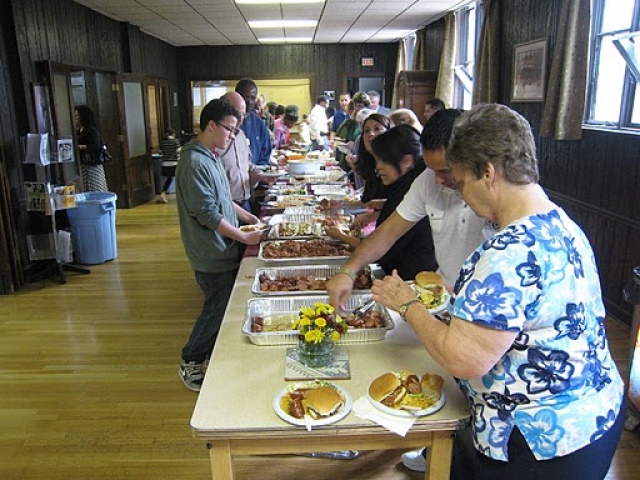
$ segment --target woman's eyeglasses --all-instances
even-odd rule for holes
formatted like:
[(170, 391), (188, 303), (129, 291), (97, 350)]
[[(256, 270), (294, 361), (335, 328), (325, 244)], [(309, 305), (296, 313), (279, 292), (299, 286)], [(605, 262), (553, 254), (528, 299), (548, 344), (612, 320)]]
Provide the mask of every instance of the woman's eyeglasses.
[(213, 122), (222, 127), (228, 132), (231, 134), (235, 135), (234, 136), (238, 134), (240, 130), (241, 129), (237, 128), (234, 129), (228, 126), (223, 124), (224, 123), (216, 122), (215, 121)]

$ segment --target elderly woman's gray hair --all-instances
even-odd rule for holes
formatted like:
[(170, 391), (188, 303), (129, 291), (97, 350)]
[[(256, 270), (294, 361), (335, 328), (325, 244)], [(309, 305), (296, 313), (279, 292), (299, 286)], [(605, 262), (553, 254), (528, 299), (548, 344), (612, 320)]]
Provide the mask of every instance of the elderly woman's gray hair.
[(374, 111), (366, 108), (365, 108), (359, 111), (356, 115), (355, 121), (356, 120), (361, 126), (364, 122)]
[(539, 176), (534, 138), (528, 121), (518, 113), (504, 105), (496, 104), (480, 104), (463, 113), (455, 122), (446, 155), (447, 161), (451, 164), (459, 164), (473, 173), (477, 179), (481, 177), (487, 164), (492, 163), (497, 170), (501, 171), (509, 182), (520, 185), (524, 185), (538, 182)]

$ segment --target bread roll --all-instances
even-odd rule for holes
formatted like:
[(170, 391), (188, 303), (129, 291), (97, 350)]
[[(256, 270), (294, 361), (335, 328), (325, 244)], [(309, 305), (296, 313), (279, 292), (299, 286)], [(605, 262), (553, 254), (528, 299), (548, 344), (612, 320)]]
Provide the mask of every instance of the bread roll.
[(444, 285), (444, 280), (441, 275), (435, 272), (429, 271), (422, 271), (417, 273), (415, 277), (415, 283), (420, 286), (424, 287), (425, 286), (434, 284), (439, 285)]

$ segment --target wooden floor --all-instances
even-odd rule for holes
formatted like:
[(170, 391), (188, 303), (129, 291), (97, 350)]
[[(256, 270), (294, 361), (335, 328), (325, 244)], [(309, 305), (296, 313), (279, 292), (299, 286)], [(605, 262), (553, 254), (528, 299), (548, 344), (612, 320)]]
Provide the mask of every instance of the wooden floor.
[[(180, 243), (175, 201), (167, 205), (147, 204), (133, 210), (117, 210), (118, 259), (92, 268), (90, 276), (69, 275), (64, 286), (51, 281), (34, 284), (16, 295), (0, 297), (0, 480), (134, 479), (139, 480), (202, 480), (210, 478), (209, 459), (205, 445), (191, 437), (189, 421), (197, 395), (184, 387), (176, 374), (180, 352), (201, 305), (201, 297)], [(392, 480), (422, 478), (399, 464), (399, 451), (375, 451), (351, 461), (333, 461), (294, 456), (242, 457), (236, 460), (237, 479), (388, 479)], [(640, 434), (625, 432), (607, 480), (637, 480), (640, 476)], [(606, 322), (614, 353), (622, 371), (628, 371), (628, 329), (614, 321)]]

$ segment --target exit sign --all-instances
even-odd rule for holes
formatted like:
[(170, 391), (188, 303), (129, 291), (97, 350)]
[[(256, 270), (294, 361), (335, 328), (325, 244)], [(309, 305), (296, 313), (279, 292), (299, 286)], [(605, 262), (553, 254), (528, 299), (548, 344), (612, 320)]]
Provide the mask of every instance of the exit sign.
[(362, 57), (361, 60), (361, 66), (366, 67), (373, 67), (375, 62), (373, 57)]

